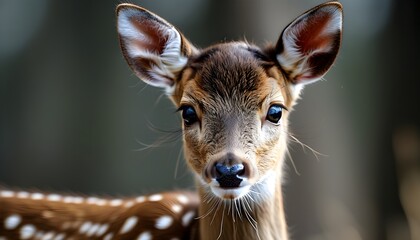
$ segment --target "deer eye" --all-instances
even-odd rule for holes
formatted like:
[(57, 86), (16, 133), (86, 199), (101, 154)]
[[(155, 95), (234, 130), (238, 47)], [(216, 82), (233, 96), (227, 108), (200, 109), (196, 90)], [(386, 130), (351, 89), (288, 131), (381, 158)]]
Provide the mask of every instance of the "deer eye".
[(186, 126), (190, 126), (196, 122), (198, 121), (198, 117), (195, 110), (192, 106), (188, 106), (188, 105), (186, 106), (181, 106), (180, 110), (182, 110), (182, 117)]
[(271, 122), (275, 124), (278, 124), (279, 120), (281, 119), (283, 107), (282, 106), (277, 104), (274, 104), (270, 106), (267, 112), (266, 119)]

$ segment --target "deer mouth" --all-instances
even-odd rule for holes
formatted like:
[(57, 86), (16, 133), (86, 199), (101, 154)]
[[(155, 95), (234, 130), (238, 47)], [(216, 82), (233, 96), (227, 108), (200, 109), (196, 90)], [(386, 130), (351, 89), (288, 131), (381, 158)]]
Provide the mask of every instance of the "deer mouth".
[(241, 181), (238, 187), (236, 184), (233, 188), (233, 186), (221, 186), (217, 179), (214, 179), (210, 184), (210, 188), (213, 194), (222, 199), (226, 199), (231, 200), (238, 199), (244, 196), (249, 193), (251, 186), (246, 180), (241, 180)]

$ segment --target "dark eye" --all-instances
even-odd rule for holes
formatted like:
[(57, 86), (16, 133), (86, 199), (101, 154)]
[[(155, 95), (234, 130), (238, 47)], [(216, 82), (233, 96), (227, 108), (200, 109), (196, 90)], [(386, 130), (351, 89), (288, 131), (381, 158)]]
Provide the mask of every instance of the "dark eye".
[(183, 106), (182, 108), (181, 106), (182, 113), (182, 117), (186, 126), (190, 126), (196, 122), (198, 121), (198, 117), (193, 107), (189, 106)]
[(269, 107), (266, 118), (269, 121), (275, 124), (277, 124), (281, 118), (282, 114), (282, 109), (283, 109), (281, 105), (275, 104)]

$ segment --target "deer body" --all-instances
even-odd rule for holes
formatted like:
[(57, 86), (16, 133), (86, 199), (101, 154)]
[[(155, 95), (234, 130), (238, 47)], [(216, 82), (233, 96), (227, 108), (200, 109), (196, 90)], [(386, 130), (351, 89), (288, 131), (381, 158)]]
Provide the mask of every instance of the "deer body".
[(106, 240), (115, 239), (149, 239), (153, 237), (157, 239), (188, 239), (194, 225), (198, 202), (197, 195), (187, 192), (178, 192), (162, 193), (146, 196), (141, 196), (121, 199), (115, 198), (88, 197), (57, 194), (47, 194), (39, 192), (13, 191), (3, 190), (0, 193), (0, 240), (7, 239), (11, 240), (20, 239), (57, 240), (68, 239), (102, 239)]
[[(139, 204), (137, 211), (108, 212), (118, 219), (100, 237), (107, 233), (112, 235), (109, 239), (149, 239), (263, 239), (288, 239), (287, 227), (283, 209), (282, 182), (282, 170), (288, 142), (288, 117), (304, 85), (321, 79), (333, 63), (338, 52), (341, 40), (342, 11), (339, 2), (329, 2), (320, 5), (303, 14), (286, 27), (276, 44), (262, 48), (243, 42), (231, 42), (215, 45), (202, 50), (196, 48), (174, 27), (158, 16), (144, 9), (131, 4), (121, 4), (117, 9), (117, 23), (122, 51), (129, 65), (137, 76), (148, 84), (165, 89), (166, 93), (182, 114), (185, 158), (196, 179), (199, 199), (189, 195), (191, 201), (180, 210), (174, 212), (174, 205), (181, 204), (175, 200), (170, 201), (170, 196), (158, 200), (168, 204), (166, 208), (159, 207), (155, 201), (149, 201), (149, 208), (141, 208), (144, 203)], [(118, 235), (131, 215), (138, 227)], [(185, 215), (198, 208), (196, 221), (184, 221)], [(138, 225), (139, 219), (154, 220), (155, 224)], [(54, 213), (60, 212), (61, 205), (49, 205)], [(162, 225), (173, 231), (179, 230), (179, 235), (158, 228)], [(83, 214), (88, 210), (81, 210), (81, 221), (90, 217)], [(169, 217), (158, 224), (159, 214)], [(86, 230), (81, 234), (79, 225), (77, 235), (86, 237)], [(169, 228), (173, 223), (184, 227), (178, 228)], [(19, 205), (9, 202), (12, 209)], [(109, 214), (99, 210), (95, 214)], [(27, 204), (28, 210), (36, 203)], [(153, 230), (143, 229), (146, 225)], [(0, 198), (0, 204), (7, 198)], [(81, 208), (74, 208), (74, 214)], [(134, 233), (127, 238), (129, 231)]]

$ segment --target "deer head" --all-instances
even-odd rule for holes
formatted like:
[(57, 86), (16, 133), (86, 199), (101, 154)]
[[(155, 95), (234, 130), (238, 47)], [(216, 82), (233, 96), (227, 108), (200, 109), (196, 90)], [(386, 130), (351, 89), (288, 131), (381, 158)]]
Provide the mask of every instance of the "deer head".
[(222, 199), (238, 199), (262, 187), (258, 192), (265, 194), (274, 194), (273, 182), (280, 181), (283, 158), (287, 146), (288, 116), (303, 86), (321, 79), (332, 65), (338, 52), (341, 40), (342, 18), (341, 4), (334, 2), (329, 2), (312, 9), (297, 18), (284, 29), (275, 45), (262, 48), (243, 42), (231, 42), (215, 45), (202, 50), (195, 48), (176, 28), (160, 17), (140, 7), (129, 4), (122, 4), (117, 8), (118, 22), (118, 30), (122, 51), (130, 67), (139, 78), (150, 85), (163, 88), (182, 114), (183, 124), (185, 156), (201, 187), (206, 191)]

